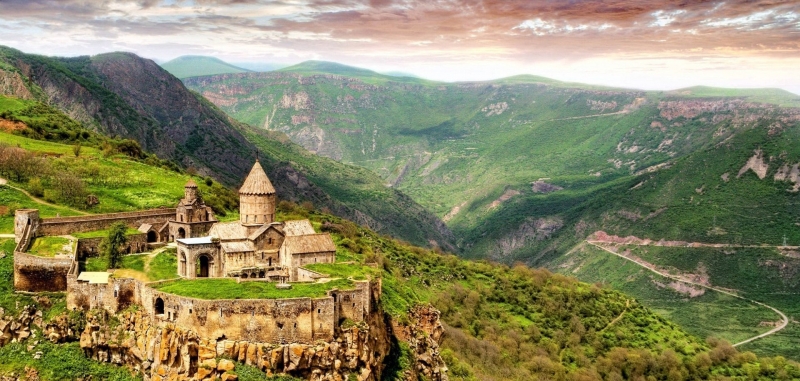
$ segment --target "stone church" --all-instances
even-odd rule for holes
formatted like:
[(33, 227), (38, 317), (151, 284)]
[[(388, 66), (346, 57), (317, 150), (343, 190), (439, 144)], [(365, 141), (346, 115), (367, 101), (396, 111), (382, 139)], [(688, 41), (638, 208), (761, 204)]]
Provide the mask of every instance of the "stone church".
[(285, 221), (279, 222), (275, 221), (277, 198), (275, 189), (257, 160), (239, 191), (240, 203), (240, 220), (231, 222), (217, 222), (210, 207), (206, 206), (197, 192), (197, 185), (191, 180), (185, 185), (185, 196), (177, 207), (175, 220), (170, 220), (167, 227), (161, 229), (177, 242), (178, 274), (184, 278), (219, 277), (261, 278), (280, 282), (304, 280), (308, 270), (301, 270), (302, 266), (313, 263), (334, 263), (336, 246), (330, 235), (316, 233), (308, 220)]

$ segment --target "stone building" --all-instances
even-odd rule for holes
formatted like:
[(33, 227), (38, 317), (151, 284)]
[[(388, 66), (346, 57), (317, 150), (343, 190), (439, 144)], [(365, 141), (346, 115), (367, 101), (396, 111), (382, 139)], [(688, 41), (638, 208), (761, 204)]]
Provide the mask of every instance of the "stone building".
[[(278, 281), (297, 281), (304, 278), (301, 267), (311, 263), (333, 263), (335, 259), (335, 245), (330, 235), (316, 233), (308, 220), (287, 221), (279, 222), (274, 221), (277, 198), (273, 186), (260, 164), (256, 162), (239, 191), (240, 201), (240, 220), (226, 223), (207, 220), (196, 223), (210, 226), (206, 235), (200, 236), (192, 233), (199, 230), (184, 230), (188, 235), (183, 238), (175, 238), (178, 249), (178, 275), (185, 278), (214, 277), (262, 278)], [(185, 226), (188, 222), (170, 221), (170, 232), (177, 232), (176, 226)], [(189, 184), (187, 184), (187, 196), (181, 203), (189, 199)]]
[(213, 224), (217, 222), (211, 207), (205, 205), (202, 199), (198, 193), (198, 186), (194, 181), (190, 179), (185, 186), (184, 198), (179, 203), (176, 208), (175, 219), (170, 221), (163, 227), (159, 231), (159, 235), (163, 235), (167, 230), (170, 237), (158, 237), (157, 241), (173, 241), (176, 239), (199, 237), (206, 235)]

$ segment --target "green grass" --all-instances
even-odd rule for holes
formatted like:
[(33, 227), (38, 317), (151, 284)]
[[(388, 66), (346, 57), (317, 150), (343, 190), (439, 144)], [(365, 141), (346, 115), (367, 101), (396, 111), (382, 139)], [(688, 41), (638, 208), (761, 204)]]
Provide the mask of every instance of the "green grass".
[(35, 238), (30, 247), (28, 253), (38, 256), (45, 257), (53, 257), (57, 254), (72, 254), (70, 240), (62, 237), (47, 236), (45, 237), (39, 237)]
[(380, 270), (373, 267), (361, 265), (362, 264), (348, 264), (334, 263), (332, 264), (320, 263), (306, 265), (305, 268), (321, 273), (327, 274), (335, 278), (352, 278), (356, 280), (363, 280), (374, 277), (380, 274)]
[[(142, 254), (126, 255), (122, 257), (122, 262), (119, 268), (137, 271), (143, 275), (149, 281), (157, 281), (169, 279), (173, 279), (177, 277), (177, 261), (174, 250), (168, 250), (152, 256), (148, 253)], [(106, 258), (100, 257), (86, 258), (83, 271), (104, 271), (108, 270), (108, 262)]]
[[(103, 230), (99, 230), (88, 232), (72, 233), (71, 235), (75, 237), (80, 239), (91, 238), (104, 238), (108, 236), (109, 230), (105, 229)], [(127, 228), (126, 233), (125, 231), (126, 236), (141, 234), (142, 233), (136, 229), (132, 228)]]
[[(44, 340), (39, 340), (32, 350), (27, 350), (26, 346), (31, 343), (12, 343), (0, 348), (0, 358), (4, 358), (0, 365), (0, 374), (8, 374), (12, 372), (23, 376), (28, 367), (38, 370), (41, 380), (62, 381), (81, 379), (89, 375), (97, 379), (116, 381), (141, 380), (141, 375), (134, 375), (126, 368), (109, 364), (96, 362), (86, 357), (82, 350), (77, 342), (56, 345)], [(39, 359), (34, 359), (33, 355), (41, 350), (43, 356)]]
[[(144, 272), (145, 264), (148, 258), (148, 254), (136, 254), (134, 255), (126, 255), (122, 257), (121, 265), (118, 267), (121, 269), (129, 269)], [(92, 257), (85, 260), (84, 271), (104, 271), (108, 270), (108, 262), (107, 258), (101, 257)]]
[(0, 186), (0, 209), (6, 208), (4, 214), (0, 213), (0, 233), (8, 234), (14, 232), (14, 215), (13, 211), (17, 209), (32, 208), (39, 209), (40, 217), (73, 216), (80, 214), (66, 207), (45, 205), (37, 203), (21, 192), (6, 186)]
[(311, 284), (299, 283), (292, 284), (292, 289), (286, 290), (278, 290), (275, 283), (267, 282), (249, 282), (237, 283), (235, 279), (223, 278), (212, 279), (176, 280), (154, 286), (160, 291), (199, 299), (279, 299), (308, 297), (315, 298), (325, 296), (327, 291), (336, 288), (344, 290), (353, 288), (353, 282), (343, 279), (335, 280), (325, 283), (315, 283)]
[(148, 263), (149, 268), (145, 275), (152, 281), (154, 281), (177, 278), (177, 258), (175, 250), (168, 250), (158, 254), (150, 260), (149, 265)]

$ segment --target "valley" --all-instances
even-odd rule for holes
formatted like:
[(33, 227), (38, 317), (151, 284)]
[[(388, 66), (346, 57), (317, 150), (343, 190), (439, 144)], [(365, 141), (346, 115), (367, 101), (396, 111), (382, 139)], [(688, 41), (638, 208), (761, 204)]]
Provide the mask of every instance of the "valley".
[[(388, 314), (402, 321), (416, 304), (429, 303), (441, 312), (444, 335), (442, 356), (454, 379), (528, 379), (531, 374), (572, 374), (577, 367), (606, 375), (626, 371), (606, 367), (607, 359), (624, 350), (644, 357), (663, 356), (667, 349), (688, 364), (703, 363), (706, 352), (728, 353), (712, 362), (716, 373), (743, 376), (742, 364), (752, 364), (751, 353), (798, 360), (794, 351), (800, 329), (795, 273), (800, 214), (796, 211), (800, 155), (794, 143), (800, 136), (800, 111), (792, 107), (795, 97), (773, 91), (746, 91), (730, 95), (709, 88), (657, 93), (564, 83), (528, 76), (483, 83), (442, 84), (415, 78), (390, 77), (360, 69), (317, 62), (270, 73), (233, 73), (183, 79), (197, 103), (219, 135), (205, 135), (203, 144), (220, 145), (238, 138), (245, 145), (228, 149), (257, 153), (280, 195), (290, 201), (280, 206), (283, 217), (310, 218), (333, 233), (345, 259), (381, 267), (385, 294), (380, 301)], [(176, 137), (168, 138), (176, 151), (162, 150), (130, 133), (115, 136), (98, 113), (88, 122), (73, 118), (70, 105), (45, 100), (45, 88), (30, 81), (17, 66), (4, 66), (4, 74), (23, 83), (0, 98), (0, 116), (14, 126), (0, 133), (0, 159), (21, 155), (45, 170), (9, 169), (9, 186), (0, 186), (0, 234), (12, 231), (13, 209), (36, 207), (46, 217), (133, 210), (175, 204), (185, 179), (193, 177), (222, 220), (237, 219), (229, 183), (238, 170), (232, 167), (219, 177), (217, 157)], [(98, 203), (90, 205), (57, 192), (57, 172), (77, 178)], [(157, 115), (177, 110), (98, 91), (113, 99), (126, 98), (120, 109)], [(113, 54), (85, 61), (125, 67), (148, 64), (130, 56)], [(150, 127), (160, 134), (177, 125), (175, 119), (154, 119)], [(586, 304), (582, 310), (558, 310), (563, 298)], [(414, 247), (358, 226), (363, 225), (428, 248)], [(704, 370), (689, 364), (679, 372), (701, 378)], [(59, 60), (36, 58), (43, 74)], [(13, 52), (11, 63), (33, 59)], [(442, 249), (478, 262), (438, 254)], [(9, 307), (18, 297), (12, 294), (0, 302)], [(127, 78), (150, 75), (125, 71)], [(513, 262), (552, 270), (532, 270)], [(87, 87), (92, 75), (77, 82)], [(514, 355), (502, 348), (518, 348)]]

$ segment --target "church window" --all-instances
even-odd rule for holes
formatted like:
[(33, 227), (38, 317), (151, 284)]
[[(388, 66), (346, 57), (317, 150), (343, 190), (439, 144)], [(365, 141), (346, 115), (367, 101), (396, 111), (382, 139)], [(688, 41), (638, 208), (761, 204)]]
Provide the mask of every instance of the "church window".
[(183, 222), (183, 215), (180, 215), (180, 222)]

